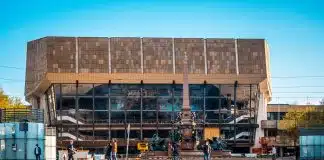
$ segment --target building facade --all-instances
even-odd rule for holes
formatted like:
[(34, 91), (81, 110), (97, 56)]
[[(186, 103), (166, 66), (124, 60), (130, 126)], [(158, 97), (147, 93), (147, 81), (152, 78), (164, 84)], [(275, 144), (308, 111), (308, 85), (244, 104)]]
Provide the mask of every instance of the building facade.
[(86, 37), (46, 37), (28, 42), (25, 92), (26, 98), (35, 108), (45, 109), (45, 120), (47, 126), (56, 127), (58, 140), (57, 145), (63, 147), (67, 140), (72, 139), (76, 140), (79, 146), (86, 148), (102, 147), (106, 145), (108, 140), (116, 138), (123, 146), (126, 138), (126, 127), (130, 124), (130, 131), (131, 145), (135, 146), (137, 141), (143, 141), (152, 138), (155, 134), (162, 138), (168, 139), (170, 131), (174, 129), (174, 124), (182, 107), (183, 69), (184, 54), (188, 55), (188, 75), (190, 107), (197, 116), (198, 138), (204, 139), (204, 128), (216, 128), (220, 131), (217, 136), (224, 138), (232, 148), (258, 146), (257, 140), (264, 135), (263, 130), (258, 126), (266, 117), (266, 104), (271, 100), (271, 92), (268, 47), (264, 39), (176, 38), (158, 38)]

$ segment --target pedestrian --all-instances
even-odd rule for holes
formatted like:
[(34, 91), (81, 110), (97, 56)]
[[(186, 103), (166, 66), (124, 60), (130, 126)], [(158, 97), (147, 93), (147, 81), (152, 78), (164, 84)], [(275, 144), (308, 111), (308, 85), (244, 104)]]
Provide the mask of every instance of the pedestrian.
[(276, 158), (277, 150), (276, 152), (276, 148), (273, 144), (272, 149), (272, 160), (275, 160)]
[(177, 143), (173, 142), (172, 142), (171, 146), (172, 154), (172, 160), (178, 160), (179, 158), (178, 146)]
[(111, 158), (112, 154), (112, 147), (111, 142), (109, 142), (106, 149), (105, 155), (105, 159), (110, 160), (112, 160), (112, 156)]
[(210, 148), (209, 142), (210, 141), (206, 140), (204, 145), (203, 146), (204, 160), (210, 160), (211, 146)]
[(67, 146), (68, 154), (68, 160), (74, 160), (74, 157), (73, 156), (76, 152), (76, 150), (73, 144), (73, 140), (71, 140), (69, 145)]
[(117, 148), (118, 150), (117, 140), (115, 139), (113, 140), (112, 151), (112, 160), (117, 160)]
[(38, 145), (37, 143), (34, 150), (34, 154), (36, 158), (36, 160), (40, 160), (41, 150), (41, 149)]

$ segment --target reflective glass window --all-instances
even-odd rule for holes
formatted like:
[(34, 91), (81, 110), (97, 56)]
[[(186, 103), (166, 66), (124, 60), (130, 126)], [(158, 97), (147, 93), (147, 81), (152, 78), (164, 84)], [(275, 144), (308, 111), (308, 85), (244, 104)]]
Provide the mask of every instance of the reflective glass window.
[[(316, 158), (320, 158), (321, 156), (321, 146), (320, 145), (316, 145), (315, 147), (314, 145), (314, 157)], [(324, 158), (324, 157), (323, 156), (323, 158)]]
[(111, 97), (111, 110), (114, 111), (124, 111), (126, 104), (126, 97)]
[[(106, 111), (95, 111), (94, 114), (94, 119), (95, 123), (108, 123), (109, 121), (109, 113)], [(122, 118), (124, 117), (122, 116), (121, 116)], [(113, 115), (116, 116), (118, 115)], [(119, 119), (118, 117), (117, 119)]]
[(156, 119), (157, 113), (153, 111), (143, 111), (143, 121), (146, 123), (156, 123)]
[(302, 158), (306, 158), (307, 156), (307, 147), (305, 146), (300, 146), (300, 152), (301, 150), (300, 155)]
[(168, 97), (170, 96), (166, 97), (161, 97), (157, 98), (157, 102), (158, 108), (160, 111), (172, 111), (173, 106), (172, 101), (172, 97)]
[(128, 91), (127, 86), (126, 84), (112, 84), (111, 87), (111, 96), (126, 96), (128, 95)]
[(157, 108), (158, 102), (158, 98), (154, 97), (147, 97), (143, 98), (143, 110), (156, 110)]
[(158, 117), (159, 123), (171, 123), (172, 116), (172, 112), (168, 112), (162, 111), (158, 113)]
[(92, 97), (81, 97), (77, 98), (79, 99), (79, 110), (91, 110), (92, 112), (93, 106), (92, 108), (93, 104), (93, 100)]
[(76, 95), (76, 84), (61, 84), (62, 88), (62, 95)]
[(199, 96), (198, 98), (198, 96), (192, 97), (194, 96), (190, 97), (190, 103), (192, 112), (193, 111), (202, 111), (204, 108), (204, 101), (203, 97)]
[[(321, 149), (321, 157), (324, 157), (324, 146), (322, 144)], [(323, 137), (324, 137), (324, 136), (323, 135)]]
[(306, 142), (307, 136), (300, 136), (300, 145), (306, 145)]
[(306, 145), (314, 145), (314, 136), (307, 136), (306, 143)]
[(79, 84), (78, 87), (78, 95), (87, 95), (91, 96), (93, 95), (92, 91), (93, 93), (93, 84)]
[(312, 146), (307, 146), (307, 157), (312, 158), (314, 157), (314, 146), (310, 145)]
[(95, 96), (108, 96), (109, 94), (109, 85), (107, 84), (94, 84), (94, 88)]
[(127, 97), (125, 105), (125, 109), (128, 110), (140, 110), (141, 106), (141, 101), (140, 97)]
[(126, 123), (125, 120), (125, 112), (123, 111), (111, 111), (111, 123), (122, 124)]
[(75, 97), (62, 97), (62, 110), (64, 110), (75, 109), (75, 105), (76, 103), (75, 101)]
[(100, 97), (95, 97), (94, 101), (95, 99), (94, 105), (95, 103), (95, 110), (97, 111), (101, 110), (104, 111), (104, 110), (108, 111), (109, 109), (109, 101), (108, 97), (102, 97), (98, 98)]
[(141, 118), (140, 116), (141, 112), (139, 111), (126, 111), (127, 124), (128, 123), (140, 123), (140, 118)]
[(313, 144), (316, 145), (320, 145), (321, 143), (321, 136), (313, 136), (314, 142)]

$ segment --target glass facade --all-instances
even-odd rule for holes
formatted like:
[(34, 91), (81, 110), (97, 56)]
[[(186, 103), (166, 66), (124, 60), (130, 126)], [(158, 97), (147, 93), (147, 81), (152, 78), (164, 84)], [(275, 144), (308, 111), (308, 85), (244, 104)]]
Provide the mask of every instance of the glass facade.
[(306, 136), (300, 136), (300, 140), (299, 138), (300, 144), (300, 159), (303, 160), (323, 160), (324, 158), (324, 135), (310, 135)]
[[(182, 92), (183, 84), (53, 84), (46, 93), (48, 101), (48, 116), (51, 120), (51, 124), (57, 126), (58, 139), (93, 140), (108, 140), (114, 138), (126, 138), (125, 128), (129, 122), (131, 125), (131, 138), (141, 140), (148, 138), (152, 138), (153, 134), (157, 134), (162, 138), (168, 138), (168, 132), (174, 128), (173, 123), (176, 119), (178, 114), (181, 110), (183, 101)], [(197, 122), (199, 137), (203, 139), (203, 131), (204, 127), (216, 127), (221, 128), (221, 136), (230, 141), (246, 143), (253, 141), (255, 129), (258, 100), (258, 85), (240, 85), (235, 89), (234, 84), (228, 85), (196, 84), (190, 84), (189, 88), (191, 110), (197, 115)]]
[(284, 117), (287, 112), (268, 112), (267, 115), (267, 119), (270, 120), (283, 120)]

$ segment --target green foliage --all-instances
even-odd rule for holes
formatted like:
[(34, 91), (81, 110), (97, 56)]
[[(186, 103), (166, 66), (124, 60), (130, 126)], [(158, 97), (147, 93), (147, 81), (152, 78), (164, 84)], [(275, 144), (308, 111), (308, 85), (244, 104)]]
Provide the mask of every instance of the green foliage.
[(182, 141), (181, 140), (182, 138), (180, 133), (176, 130), (172, 131), (169, 132), (169, 136), (171, 140), (171, 141), (176, 142)]
[(306, 109), (302, 110), (297, 110), (289, 111), (284, 117), (283, 122), (285, 126), (285, 130), (286, 134), (293, 138), (294, 141), (296, 145), (296, 143), (299, 137), (299, 128), (309, 128), (313, 127), (322, 126), (324, 123), (324, 108), (308, 107)]
[(28, 115), (28, 110), (29, 110), (22, 102), (19, 98), (15, 97), (11, 97), (5, 94), (4, 92), (0, 87), (0, 109), (1, 109), (5, 110), (5, 114), (3, 115), (2, 120), (9, 121), (15, 121), (15, 119), (19, 119), (19, 117), (27, 117)]

